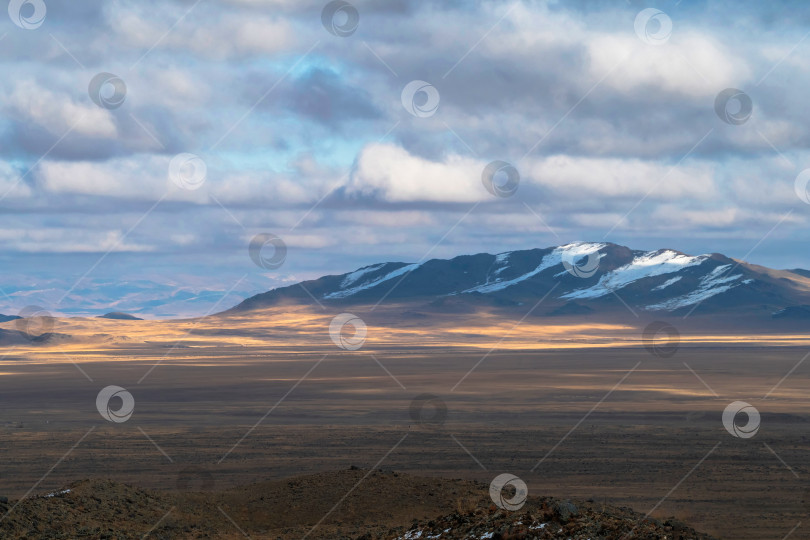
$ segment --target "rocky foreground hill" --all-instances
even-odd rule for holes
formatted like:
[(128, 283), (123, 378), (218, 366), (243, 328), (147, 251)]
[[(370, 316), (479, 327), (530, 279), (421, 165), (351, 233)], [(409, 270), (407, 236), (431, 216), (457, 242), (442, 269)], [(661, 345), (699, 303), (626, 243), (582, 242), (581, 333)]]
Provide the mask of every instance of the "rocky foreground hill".
[(201, 482), (179, 482), (177, 488), (207, 488), (207, 491), (178, 490), (166, 491), (147, 490), (107, 480), (97, 479), (79, 481), (54, 492), (44, 493), (20, 501), (0, 499), (0, 538), (41, 539), (227, 538), (282, 539), (472, 539), (706, 539), (710, 538), (673, 519), (647, 519), (630, 509), (610, 507), (591, 501), (573, 501), (531, 496), (523, 507), (513, 512), (498, 509), (490, 499), (487, 485), (472, 481), (417, 477), (389, 471), (365, 471), (355, 468), (334, 473), (322, 473), (222, 490), (213, 489), (211, 476), (200, 475)]

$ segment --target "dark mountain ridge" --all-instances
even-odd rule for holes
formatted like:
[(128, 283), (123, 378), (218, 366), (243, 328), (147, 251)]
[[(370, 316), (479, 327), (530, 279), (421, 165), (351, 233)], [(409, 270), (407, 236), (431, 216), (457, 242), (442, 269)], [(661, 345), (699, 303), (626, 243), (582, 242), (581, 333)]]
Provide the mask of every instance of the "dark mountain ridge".
[(458, 256), (451, 259), (433, 259), (419, 263), (389, 262), (371, 265), (342, 275), (331, 275), (251, 296), (230, 311), (241, 311), (288, 304), (312, 303), (314, 298), (325, 305), (374, 305), (379, 302), (412, 304), (434, 310), (459, 309), (463, 306), (529, 307), (543, 299), (542, 315), (597, 315), (622, 311), (629, 313), (662, 313), (680, 316), (723, 313), (731, 315), (743, 314), (767, 319), (805, 317), (802, 306), (810, 306), (810, 271), (775, 270), (742, 262), (718, 253), (693, 256), (671, 249), (644, 251), (609, 243), (577, 242), (560, 246), (513, 251), (493, 255), (485, 253)]

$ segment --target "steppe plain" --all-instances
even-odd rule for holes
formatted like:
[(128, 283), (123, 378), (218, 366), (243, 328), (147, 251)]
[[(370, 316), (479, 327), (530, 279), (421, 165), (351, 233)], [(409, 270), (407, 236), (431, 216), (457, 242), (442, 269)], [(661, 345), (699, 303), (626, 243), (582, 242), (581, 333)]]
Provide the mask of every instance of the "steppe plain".
[[(522, 321), (489, 314), (433, 316), (405, 315), (393, 305), (370, 312), (352, 308), (368, 325), (368, 339), (358, 351), (342, 350), (331, 341), (328, 328), (334, 313), (310, 307), (287, 307), (182, 321), (128, 321), (74, 318), (56, 320), (48, 342), (6, 345), (0, 365), (2, 493), (11, 499), (54, 492), (82, 479), (107, 479), (156, 490), (224, 490), (253, 483), (350, 468), (391, 470), (421, 476), (484, 481), (506, 471), (526, 481), (530, 495), (581, 499), (632, 509), (654, 517), (675, 516), (698, 530), (722, 538), (810, 538), (810, 402), (807, 398), (810, 340), (799, 331), (737, 332), (701, 320), (676, 322), (681, 337), (674, 355), (641, 339), (645, 322), (583, 324), (575, 318), (528, 318)], [(748, 401), (761, 412), (761, 428), (752, 439), (735, 438), (724, 429), (720, 416), (729, 402)], [(126, 423), (107, 422), (95, 408), (98, 391), (109, 384), (123, 387), (135, 397), (135, 412)], [(324, 523), (341, 519), (340, 504)], [(0, 327), (15, 330), (14, 321)]]

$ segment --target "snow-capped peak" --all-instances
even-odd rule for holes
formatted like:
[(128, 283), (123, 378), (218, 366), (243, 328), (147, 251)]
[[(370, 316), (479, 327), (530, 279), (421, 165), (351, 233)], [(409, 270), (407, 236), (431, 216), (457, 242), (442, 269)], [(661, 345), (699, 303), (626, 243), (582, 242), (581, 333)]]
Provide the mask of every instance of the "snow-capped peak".
[[(409, 264), (398, 268), (380, 277), (368, 281), (364, 281), (353, 287), (341, 289), (324, 295), (323, 299), (337, 299), (349, 297), (359, 292), (376, 286), (382, 283), (410, 272), (418, 268), (421, 264)], [(386, 265), (382, 264), (375, 268), (369, 267), (359, 270), (353, 274), (363, 271), (360, 275), (356, 276), (348, 283), (351, 284), (361, 280), (365, 274), (383, 267)]]
[(671, 310), (692, 305), (703, 302), (706, 299), (726, 291), (738, 285), (733, 283), (743, 277), (741, 273), (729, 276), (724, 275), (731, 268), (730, 264), (719, 266), (715, 268), (705, 276), (703, 277), (695, 290), (687, 294), (659, 303), (647, 306), (647, 310)]
[[(524, 281), (548, 269), (562, 264), (564, 257), (570, 261), (595, 253), (606, 246), (606, 244), (594, 243), (577, 242), (555, 248), (552, 252), (545, 256), (537, 267), (530, 271), (514, 278), (506, 280), (501, 278), (497, 278), (493, 281), (467, 289), (461, 292), (468, 293), (474, 292), (483, 293), (488, 293), (505, 289), (511, 286)], [(496, 273), (497, 275), (503, 270), (499, 269)], [(505, 262), (506, 258), (501, 261)], [(499, 262), (497, 258), (495, 262)]]
[(418, 301), (433, 306), (431, 299), (453, 297), (452, 302), (488, 302), (497, 306), (518, 306), (535, 302), (548, 297), (542, 309), (550, 314), (561, 315), (616, 308), (615, 294), (622, 303), (635, 309), (669, 311), (691, 306), (734, 289), (745, 294), (725, 294), (721, 301), (711, 302), (715, 308), (730, 309), (734, 306), (764, 305), (776, 310), (779, 302), (810, 305), (810, 290), (803, 281), (793, 281), (790, 276), (780, 278), (717, 254), (692, 256), (668, 249), (652, 251), (635, 251), (613, 244), (586, 242), (574, 242), (556, 247), (503, 252), (493, 255), (482, 253), (461, 256), (448, 260), (435, 259), (416, 264), (388, 263), (370, 265), (340, 276), (326, 276), (302, 287), (282, 287), (245, 303), (250, 307), (286, 299), (306, 300), (302, 294), (309, 291), (325, 301), (336, 300), (375, 302), (385, 299), (400, 302)]
[(647, 252), (634, 258), (630, 263), (620, 267), (603, 275), (597, 284), (590, 287), (573, 291), (561, 297), (569, 299), (585, 299), (602, 297), (641, 279), (680, 271), (687, 267), (699, 265), (709, 257), (705, 255), (692, 257), (670, 250), (661, 250), (659, 251)]

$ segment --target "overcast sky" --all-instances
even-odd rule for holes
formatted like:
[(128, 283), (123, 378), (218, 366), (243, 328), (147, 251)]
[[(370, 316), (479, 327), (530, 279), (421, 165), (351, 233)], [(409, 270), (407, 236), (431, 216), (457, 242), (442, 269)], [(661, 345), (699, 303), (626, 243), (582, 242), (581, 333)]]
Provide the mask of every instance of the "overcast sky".
[[(809, 167), (810, 7), (801, 2), (667, 1), (550, 1), (358, 0), (328, 3), (321, 0), (13, 0), (0, 24), (0, 213), (0, 261), (3, 271), (0, 313), (13, 313), (34, 302), (55, 313), (94, 313), (123, 309), (161, 316), (203, 313), (279, 285), (377, 263), (551, 246), (576, 240), (617, 242), (638, 249), (674, 248), (691, 254), (718, 252), (774, 267), (810, 267), (809, 207), (800, 172)], [(287, 247), (286, 257), (261, 268), (250, 258), (248, 246), (256, 234), (275, 234)], [(487, 188), (481, 175), (493, 160), (514, 183)], [(159, 298), (175, 294), (171, 308)]]

